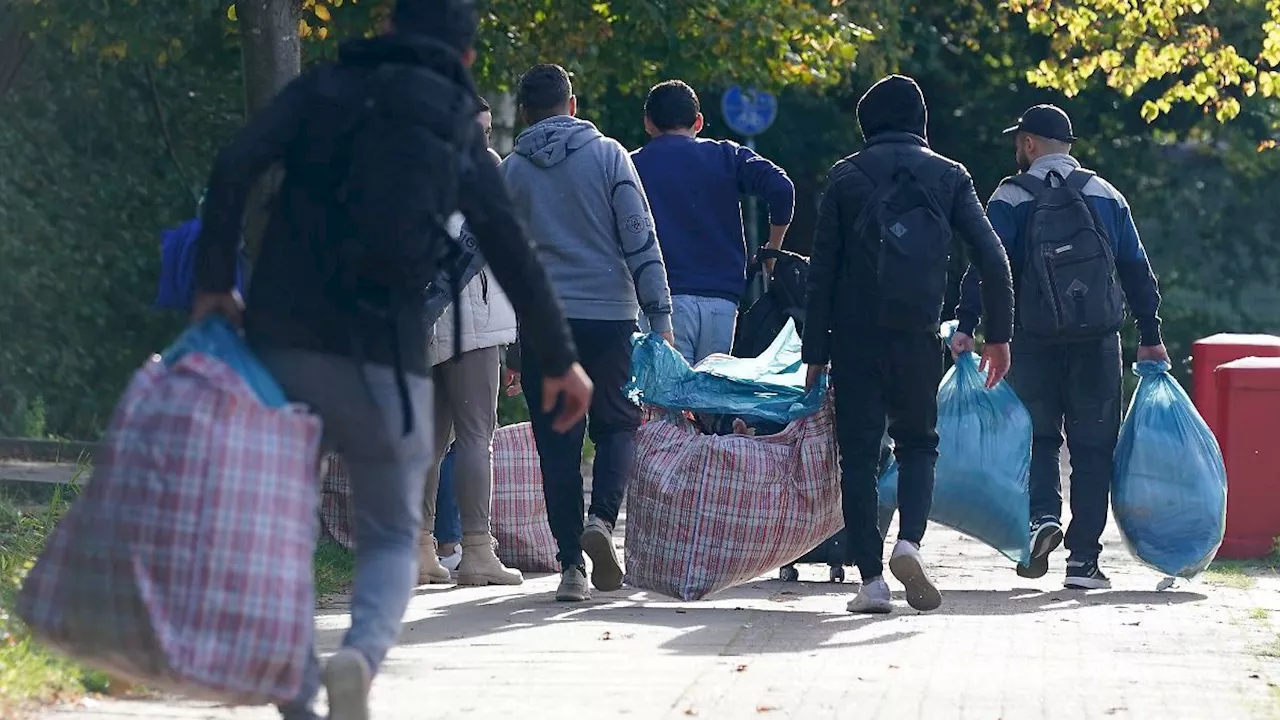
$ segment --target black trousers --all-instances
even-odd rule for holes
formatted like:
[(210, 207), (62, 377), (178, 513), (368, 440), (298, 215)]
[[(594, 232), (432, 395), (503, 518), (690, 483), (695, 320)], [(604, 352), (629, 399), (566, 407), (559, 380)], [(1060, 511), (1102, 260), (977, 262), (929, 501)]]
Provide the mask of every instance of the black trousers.
[(550, 413), (542, 411), (541, 376), (534, 362), (525, 362), (522, 383), (540, 460), (550, 528), (559, 548), (558, 558), (563, 567), (584, 564), (580, 538), (584, 528), (584, 504), (581, 462), (584, 439), (588, 431), (595, 447), (590, 513), (613, 525), (616, 521), (634, 465), (635, 435), (641, 420), (641, 410), (624, 395), (623, 388), (631, 376), (631, 335), (638, 330), (635, 321), (606, 321), (570, 320), (569, 324), (583, 367), (595, 385), (588, 418), (563, 435), (551, 427), (558, 407)]
[(1122, 377), (1121, 348), (1118, 333), (1099, 340), (1052, 344), (1017, 338), (1013, 343), (1011, 371), (1008, 380), (1028, 410), (1034, 423), (1030, 479), (1032, 521), (1048, 516), (1060, 519), (1062, 510), (1060, 458), (1064, 427), (1072, 467), (1070, 502), (1072, 519), (1064, 540), (1073, 560), (1096, 560), (1102, 549), (1100, 537), (1105, 528), (1115, 451), (1121, 419)]
[(936, 395), (944, 360), (942, 343), (936, 333), (924, 331), (895, 331), (856, 328), (838, 331), (832, 345), (832, 376), (835, 398), (837, 438), (841, 456), (843, 511), (851, 553), (865, 583), (883, 573), (883, 543), (877, 527), (878, 481), (881, 470), (881, 443), (887, 421), (899, 467), (899, 539), (919, 544), (924, 535), (931, 507), (938, 442)]

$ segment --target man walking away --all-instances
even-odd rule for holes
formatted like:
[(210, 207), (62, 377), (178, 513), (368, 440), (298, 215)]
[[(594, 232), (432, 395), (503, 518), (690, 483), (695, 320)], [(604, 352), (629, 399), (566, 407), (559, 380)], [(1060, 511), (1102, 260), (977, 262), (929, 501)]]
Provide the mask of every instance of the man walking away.
[[(637, 314), (643, 311), (653, 329), (671, 342), (671, 302), (664, 265), (644, 191), (627, 152), (618, 142), (602, 135), (591, 123), (575, 118), (576, 103), (567, 71), (556, 65), (537, 65), (524, 74), (518, 87), (518, 103), (526, 128), (501, 167), (515, 206), (523, 216), (565, 311), (586, 371), (597, 388), (589, 413), (590, 433), (596, 449), (589, 519), (584, 528), (583, 483), (580, 467), (585, 424), (562, 436), (550, 431), (551, 415), (532, 397), (529, 408), (541, 463), (550, 527), (557, 541), (562, 572), (557, 600), (584, 601), (589, 595), (583, 551), (592, 558), (591, 584), (603, 591), (620, 589), (623, 576), (612, 542), (612, 534), (634, 459), (635, 433), (640, 423), (640, 410), (621, 391), (630, 378), (631, 336), (637, 329)], [(520, 326), (520, 344), (525, 351), (535, 348), (542, 339)], [(539, 369), (524, 367), (524, 387), (536, 386)]]
[(673, 296), (676, 348), (692, 366), (712, 353), (729, 353), (733, 343), (738, 304), (745, 289), (747, 254), (740, 197), (744, 194), (761, 198), (768, 205), (771, 227), (767, 248), (780, 250), (794, 211), (795, 192), (793, 183), (780, 167), (733, 141), (697, 138), (704, 126), (698, 96), (690, 86), (676, 79), (652, 87), (645, 104), (645, 128), (652, 140), (632, 156), (652, 209)]
[[(520, 585), (524, 578), (519, 571), (505, 567), (496, 555), (490, 524), (493, 467), (492, 440), (498, 422), (497, 404), (501, 371), (501, 347), (516, 342), (516, 316), (501, 287), (484, 268), (462, 288), (456, 311), (445, 311), (437, 321), (428, 349), (435, 394), (433, 457), (427, 472), (424, 496), (424, 529), (434, 529), (437, 516), (437, 496), (440, 491), (441, 463), (450, 443), (453, 439), (453, 478), (448, 488), (456, 494), (462, 523), (461, 562), (456, 567), (459, 585)], [(419, 583), (448, 583), (452, 573), (442, 563), (434, 534), (424, 533), (419, 552)], [(492, 115), (483, 101), (477, 118), (487, 139), (491, 135)], [(470, 229), (456, 217), (450, 230), (456, 235), (470, 235)], [(455, 336), (461, 344), (455, 349)]]
[(894, 74), (876, 83), (859, 101), (856, 115), (867, 144), (864, 150), (838, 162), (830, 171), (816, 229), (803, 348), (811, 388), (830, 360), (834, 387), (837, 435), (842, 463), (842, 488), (846, 533), (864, 584), (847, 609), (856, 613), (890, 613), (890, 590), (882, 576), (883, 543), (877, 528), (877, 491), (882, 437), (887, 423), (899, 465), (899, 535), (889, 567), (904, 586), (910, 607), (924, 612), (938, 608), (942, 600), (919, 554), (931, 507), (938, 440), (936, 394), (943, 368), (943, 346), (937, 335), (953, 236), (959, 236), (991, 282), (984, 286), (984, 298), (991, 311), (989, 342), (983, 361), (992, 387), (1008, 372), (1008, 344), (1012, 323), (1012, 292), (1006, 255), (984, 214), (965, 166), (932, 152), (926, 138), (927, 111), (923, 96), (914, 80)]
[[(546, 276), (515, 217), (475, 120), (476, 94), (469, 73), (478, 18), (471, 0), (398, 0), (389, 34), (343, 45), (338, 63), (319, 65), (291, 83), (220, 152), (211, 178), (205, 222), (199, 245), (194, 321), (216, 312), (238, 321), (240, 310), (233, 288), (242, 217), (249, 190), (270, 165), (281, 162), (286, 174), (273, 205), (250, 289), (244, 324), (248, 341), (293, 401), (308, 405), (323, 419), (326, 448), (341, 452), (350, 472), (354, 506), (356, 562), (350, 629), (323, 672), (332, 720), (367, 719), (371, 680), (396, 637), (417, 576), (417, 543), (421, 520), (423, 477), (431, 455), (431, 387), (426, 360), (426, 330), (421, 318), (425, 286), (437, 275), (437, 256), (446, 237), (435, 221), (462, 209), (523, 321), (534, 360), (547, 380), (542, 389), (547, 406), (561, 410), (555, 426), (564, 429), (578, 422), (590, 401), (590, 382), (575, 361), (575, 351)], [(285, 718), (309, 719), (323, 675), (313, 650), (298, 698), (280, 709)]]
[[(1139, 360), (1169, 360), (1160, 333), (1158, 286), (1124, 196), (1106, 181), (1085, 169), (1069, 154), (1076, 139), (1068, 114), (1054, 105), (1038, 105), (1027, 110), (1015, 125), (1004, 132), (1015, 136), (1015, 157), (1020, 174), (1001, 182), (988, 204), (988, 214), (1012, 261), (1018, 300), (1015, 366), (1008, 379), (1033, 418), (1031, 472), (1032, 559), (1028, 567), (1018, 566), (1018, 575), (1036, 579), (1047, 574), (1050, 554), (1063, 541), (1060, 460), (1064, 423), (1071, 464), (1071, 524), (1065, 536), (1068, 558), (1065, 587), (1081, 589), (1109, 588), (1111, 583), (1098, 566), (1121, 416), (1122, 367), (1119, 331), (1124, 321), (1124, 300), (1128, 302), (1140, 332)], [(959, 329), (951, 344), (954, 354), (973, 348), (973, 334), (984, 309), (977, 292), (987, 271), (972, 267), (963, 281), (958, 313)]]

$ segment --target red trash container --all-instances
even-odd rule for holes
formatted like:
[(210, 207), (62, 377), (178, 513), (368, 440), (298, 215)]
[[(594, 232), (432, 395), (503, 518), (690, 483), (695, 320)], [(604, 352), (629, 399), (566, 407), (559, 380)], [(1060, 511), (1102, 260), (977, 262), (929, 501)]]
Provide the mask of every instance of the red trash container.
[(1195, 341), (1192, 348), (1192, 390), (1193, 400), (1202, 417), (1221, 442), (1221, 436), (1217, 434), (1218, 403), (1217, 388), (1214, 371), (1218, 366), (1246, 357), (1280, 357), (1280, 337), (1260, 334), (1240, 334), (1222, 333)]
[(1244, 559), (1265, 557), (1273, 551), (1276, 539), (1280, 534), (1280, 357), (1248, 357), (1219, 366), (1215, 372), (1219, 400), (1218, 413), (1218, 438), (1224, 457), (1228, 480), (1226, 536), (1217, 556), (1223, 559)]

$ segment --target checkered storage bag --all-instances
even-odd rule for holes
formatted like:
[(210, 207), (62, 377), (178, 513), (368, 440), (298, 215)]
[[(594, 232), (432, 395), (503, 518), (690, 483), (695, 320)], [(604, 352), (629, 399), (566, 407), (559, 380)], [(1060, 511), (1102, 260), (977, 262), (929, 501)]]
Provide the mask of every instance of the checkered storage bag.
[(556, 572), (560, 569), (556, 557), (558, 549), (549, 527), (539, 457), (531, 426), (528, 422), (502, 427), (495, 433), (493, 447), (494, 458), (493, 462), (494, 474), (491, 521), (498, 544), (498, 556), (505, 565), (527, 572)]
[(335, 453), (328, 453), (322, 461), (322, 476), (320, 514), (321, 528), (325, 536), (348, 550), (354, 550), (353, 510), (349, 478), (339, 455)]
[(808, 552), (842, 528), (840, 482), (832, 407), (829, 402), (818, 413), (791, 423), (779, 434), (756, 437), (702, 434), (683, 419), (664, 419), (646, 423), (638, 432), (634, 479), (630, 482), (627, 501), (626, 571), (629, 585), (693, 601), (754, 579)]
[(18, 597), (17, 612), (40, 641), (86, 664), (149, 687), (232, 704), (279, 703), (296, 697), (313, 637), (312, 547), (317, 533), (317, 457), (321, 433), (320, 420), (294, 406), (269, 409), (231, 366), (209, 355), (193, 351), (168, 367), (156, 357), (136, 373), (117, 406), (89, 484), (58, 526)]

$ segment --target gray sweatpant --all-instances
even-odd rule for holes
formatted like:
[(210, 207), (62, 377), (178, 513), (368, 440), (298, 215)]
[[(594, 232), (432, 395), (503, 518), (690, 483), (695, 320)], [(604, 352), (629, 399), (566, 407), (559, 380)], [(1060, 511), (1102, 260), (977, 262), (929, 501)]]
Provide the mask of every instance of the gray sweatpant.
[[(411, 373), (407, 379), (414, 416), (413, 432), (404, 435), (400, 396), (393, 370), (373, 363), (362, 366), (347, 358), (292, 349), (257, 347), (255, 352), (292, 401), (304, 404), (323, 419), (323, 448), (340, 452), (350, 477), (355, 526), (355, 571), (350, 627), (343, 639), (343, 647), (359, 649), (376, 673), (389, 649), (394, 645), (418, 575), (417, 549), (421, 518), (419, 512), (422, 474), (434, 452), (430, 442), (431, 380)], [(313, 649), (308, 660), (298, 698), (280, 708), (287, 720), (310, 720), (317, 717), (310, 708), (322, 682), (319, 661)]]
[(492, 457), (492, 439), (497, 426), (497, 402), (501, 371), (499, 347), (491, 347), (466, 352), (433, 368), (435, 393), (433, 458), (427, 469), (423, 503), (424, 528), (434, 528), (441, 462), (448, 449), (450, 440), (454, 441), (453, 480), (464, 535), (490, 533), (490, 510), (493, 478)]

